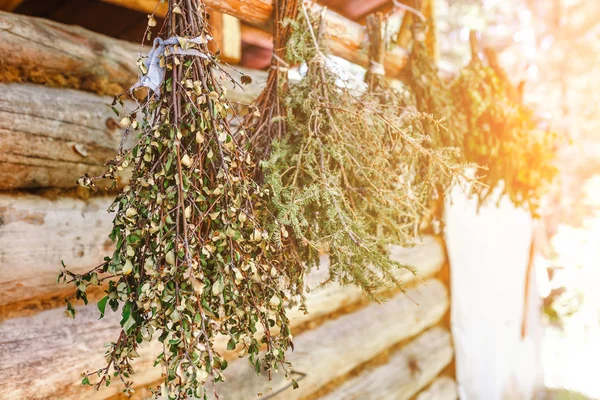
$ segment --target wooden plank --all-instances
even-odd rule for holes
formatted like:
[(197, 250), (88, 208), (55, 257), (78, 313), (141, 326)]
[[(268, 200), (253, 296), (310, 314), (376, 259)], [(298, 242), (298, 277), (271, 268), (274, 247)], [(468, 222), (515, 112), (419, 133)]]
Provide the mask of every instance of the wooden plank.
[(416, 398), (416, 400), (455, 400), (458, 398), (457, 387), (456, 382), (451, 378), (442, 376), (436, 379), (430, 386), (430, 387), (420, 393)]
[[(112, 227), (112, 217), (107, 210), (112, 201), (112, 197), (94, 197), (87, 200), (72, 198), (51, 199), (29, 194), (0, 194), (0, 306), (8, 306), (38, 298), (53, 296), (64, 287), (56, 285), (56, 278), (62, 259), (74, 272), (84, 272), (99, 264), (105, 255), (112, 253), (112, 245), (107, 237)], [(425, 236), (423, 245), (408, 249), (397, 246), (391, 247), (391, 254), (395, 259), (416, 266), (421, 276), (428, 277), (439, 271), (445, 259), (442, 247), (434, 237)], [(331, 285), (315, 293), (314, 304), (326, 314), (343, 306), (360, 301), (363, 292), (352, 286), (341, 288)], [(324, 256), (323, 267), (309, 276), (309, 286), (314, 287), (323, 280), (327, 270), (326, 260)], [(415, 277), (403, 269), (399, 278), (408, 282)], [(299, 316), (298, 324), (304, 321), (303, 317)]]
[[(98, 312), (94, 305), (81, 308), (75, 320), (66, 319), (62, 309), (47, 310), (32, 317), (11, 319), (0, 324), (0, 373), (3, 378), (0, 382), (0, 398), (20, 398), (35, 399), (58, 398), (66, 400), (73, 399), (102, 399), (119, 393), (122, 388), (116, 384), (97, 392), (80, 385), (79, 373), (103, 366), (103, 344), (117, 337), (120, 328), (118, 314), (108, 313), (104, 320), (97, 321)], [(410, 290), (409, 296), (421, 302), (419, 307), (406, 296), (400, 295), (383, 305), (372, 305), (361, 311), (325, 323), (316, 330), (303, 333), (296, 338), (297, 350), (290, 357), (298, 362), (298, 368), (305, 368), (303, 361), (308, 355), (327, 356), (331, 359), (320, 367), (321, 377), (310, 376), (306, 385), (315, 380), (327, 381), (329, 372), (323, 374), (326, 369), (333, 368), (332, 379), (337, 371), (337, 364), (361, 362), (393, 342), (413, 335), (438, 320), (447, 308), (448, 301), (445, 287), (437, 281), (430, 281), (428, 285)], [(261, 378), (253, 377), (246, 359), (231, 361), (229, 370), (233, 371), (225, 385), (220, 387), (224, 399), (249, 398), (253, 390), (247, 385), (263, 383)], [(160, 378), (160, 369), (150, 367), (162, 344), (154, 342), (143, 345), (139, 352), (140, 356), (134, 363), (136, 387), (149, 385)], [(226, 347), (226, 338), (218, 338), (215, 345), (223, 352)], [(338, 358), (334, 353), (348, 350), (348, 356)], [(374, 338), (367, 344), (362, 344), (365, 337)], [(228, 396), (231, 391), (244, 395), (238, 396)]]
[[(354, 63), (364, 66), (368, 66), (368, 58), (363, 50), (363, 46), (366, 42), (365, 28), (359, 24), (329, 10), (325, 12), (326, 39), (333, 54)], [(237, 17), (242, 21), (268, 31), (272, 31), (273, 0), (205, 0), (206, 7)], [(388, 77), (394, 77), (399, 75), (402, 69), (406, 64), (409, 55), (404, 49), (396, 48), (386, 54), (385, 65)], [(115, 4), (149, 13), (156, 11), (157, 15), (164, 16), (167, 10), (164, 6), (156, 8), (156, 0), (102, 0)], [(310, 10), (319, 13), (324, 9), (316, 4), (312, 4)]]
[(294, 390), (281, 373), (273, 375), (273, 380), (269, 382), (266, 376), (257, 377), (246, 359), (232, 362), (225, 372), (227, 382), (218, 388), (220, 396), (225, 399), (251, 399), (269, 396), (269, 400), (280, 399), (290, 400), (308, 398), (331, 381), (343, 377), (355, 368), (367, 362), (394, 344), (411, 337), (437, 322), (448, 309), (448, 296), (445, 286), (439, 281), (434, 280), (408, 291), (408, 296), (401, 294), (382, 304), (373, 304), (358, 311), (326, 322), (317, 328), (303, 333), (295, 338), (295, 351), (289, 355), (294, 371), (306, 374), (299, 382), (301, 388)]
[(407, 400), (411, 398), (432, 381), (452, 360), (453, 352), (450, 333), (444, 328), (436, 327), (423, 333), (398, 351), (390, 356), (389, 362), (376, 368), (368, 370), (344, 382), (335, 389), (319, 399), (326, 400), (335, 400), (339, 399), (352, 400), (366, 399), (377, 400), (393, 399), (400, 400)]

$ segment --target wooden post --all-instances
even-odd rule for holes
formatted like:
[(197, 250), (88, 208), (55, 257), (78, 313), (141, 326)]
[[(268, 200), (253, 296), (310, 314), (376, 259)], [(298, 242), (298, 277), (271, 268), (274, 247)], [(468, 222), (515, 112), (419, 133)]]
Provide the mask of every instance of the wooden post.
[(241, 24), (239, 19), (230, 15), (217, 11), (211, 9), (209, 22), (212, 28), (212, 32), (215, 42), (211, 42), (212, 46), (211, 50), (216, 51), (220, 50), (220, 59), (225, 62), (231, 64), (239, 64), (242, 55), (241, 38)]
[(426, 47), (433, 60), (437, 62), (439, 53), (438, 48), (436, 31), (435, 12), (435, 4), (434, 0), (424, 0), (423, 5), (423, 14), (427, 20), (427, 28), (428, 26), (425, 42)]

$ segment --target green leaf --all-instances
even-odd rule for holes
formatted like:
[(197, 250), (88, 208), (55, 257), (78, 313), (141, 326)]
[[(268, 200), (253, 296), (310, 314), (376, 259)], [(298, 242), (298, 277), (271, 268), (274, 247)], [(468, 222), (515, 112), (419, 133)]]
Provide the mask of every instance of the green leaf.
[(101, 314), (99, 319), (101, 319), (104, 317), (106, 305), (108, 301), (108, 296), (104, 296), (98, 303), (98, 308)]
[(234, 350), (236, 346), (236, 343), (234, 339), (232, 338), (228, 341), (227, 346), (227, 350)]
[(120, 321), (120, 325), (123, 326), (124, 326), (125, 323), (129, 318), (131, 314), (131, 304), (130, 302), (126, 302), (123, 308), (122, 313), (122, 320)]
[(92, 386), (90, 382), (88, 377), (87, 376), (82, 379), (82, 385), (87, 385)]
[(133, 315), (130, 315), (127, 319), (122, 326), (125, 333), (129, 333), (132, 328), (137, 324)]
[(134, 243), (140, 240), (141, 238), (137, 234), (133, 233), (128, 236), (127, 237), (127, 242), (130, 244)]

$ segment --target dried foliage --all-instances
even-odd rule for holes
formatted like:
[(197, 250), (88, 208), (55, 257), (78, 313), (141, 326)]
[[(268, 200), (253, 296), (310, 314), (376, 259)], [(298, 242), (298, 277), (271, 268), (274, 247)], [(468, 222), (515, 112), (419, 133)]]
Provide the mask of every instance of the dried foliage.
[(273, 38), (273, 54), (266, 85), (255, 103), (256, 112), (249, 114), (243, 125), (250, 138), (254, 153), (260, 158), (266, 157), (270, 151), (273, 140), (279, 140), (286, 135), (285, 108), (284, 100), (288, 92), (288, 70), (289, 64), (285, 61), (286, 55), (286, 49), (292, 30), (291, 22), (297, 20), (299, 8), (299, 0), (276, 0), (274, 5), (275, 23)]
[[(455, 105), (449, 91), (448, 82), (444, 81), (434, 60), (428, 52), (424, 41), (416, 40), (407, 66), (405, 70), (403, 79), (413, 96), (414, 102), (418, 110), (431, 116), (431, 122), (424, 122), (424, 129), (431, 136), (433, 144), (437, 146), (455, 146), (462, 149), (463, 140), (467, 127), (464, 115), (456, 110)], [(425, 35), (416, 29), (415, 37)]]
[[(418, 40), (406, 76), (411, 92), (392, 88), (383, 77), (385, 42), (380, 21), (369, 20), (372, 65), (366, 77), (367, 91), (351, 90), (333, 70), (321, 37), (325, 35), (322, 16), (309, 14), (302, 2), (276, 2), (275, 51), (267, 86), (241, 127), (234, 131), (227, 120), (231, 109), (219, 79), (232, 78), (223, 70), (207, 47), (211, 39), (203, 0), (188, 0), (170, 3), (162, 38), (154, 43), (158, 56), (139, 63), (143, 76), (137, 86), (147, 86), (151, 92), (138, 109), (121, 120), (128, 132), (136, 132), (138, 139), (130, 150), (121, 149), (102, 177), (115, 179), (116, 172), (133, 165), (132, 179), (111, 207), (116, 213), (111, 237), (117, 248), (101, 265), (82, 275), (63, 270), (58, 279), (76, 285), (75, 297), (87, 303), (86, 289), (108, 282), (107, 295), (97, 305), (103, 317), (107, 306), (121, 313), (121, 334), (107, 347), (105, 367), (83, 375), (83, 384), (108, 385), (115, 376), (122, 380), (131, 394), (132, 361), (141, 342), (158, 339), (164, 346), (155, 363), (164, 369), (164, 381), (156, 395), (174, 399), (207, 396), (207, 383), (221, 382), (228, 361), (214, 348), (217, 337), (228, 341), (227, 348), (247, 356), (257, 373), (281, 368), (291, 380), (285, 353), (293, 344), (286, 307), (303, 301), (305, 270), (318, 265), (320, 253), (330, 254), (330, 281), (357, 285), (374, 298), (382, 287), (401, 284), (396, 277), (398, 268), (412, 268), (389, 259), (386, 249), (389, 244), (413, 245), (423, 221), (428, 220), (432, 203), (463, 178), (464, 160), (488, 164), (493, 172), (485, 177), (492, 190), (502, 178), (513, 201), (532, 205), (539, 194), (536, 181), (552, 178), (546, 141), (532, 135), (531, 114), (508, 98), (506, 85), (492, 70), (474, 62), (451, 86), (443, 81)], [(286, 67), (302, 63), (306, 70), (300, 82), (288, 88)], [(94, 188), (95, 178), (84, 176), (79, 183)], [(76, 316), (69, 297), (66, 315)], [(466, 147), (464, 158), (456, 149)]]
[[(400, 111), (396, 104), (386, 107), (379, 100), (383, 93), (359, 95), (346, 88), (328, 65), (328, 56), (320, 38), (323, 34), (322, 19), (316, 15), (309, 16), (307, 10), (303, 8), (304, 19), (294, 22), (294, 31), (288, 46), (288, 63), (306, 63), (307, 71), (302, 80), (290, 88), (285, 100), (287, 115), (287, 136), (273, 143), (271, 158), (262, 164), (266, 182), (274, 190), (272, 199), (278, 220), (291, 228), (297, 241), (300, 256), (310, 266), (317, 265), (320, 252), (327, 252), (330, 257), (330, 280), (356, 284), (372, 295), (383, 286), (401, 283), (396, 280), (395, 270), (403, 266), (389, 259), (385, 249), (389, 242), (410, 245), (419, 235), (418, 228), (434, 188), (440, 184), (446, 185), (458, 176), (455, 170), (461, 168), (453, 164), (454, 149), (435, 150), (425, 145), (429, 138), (413, 128), (412, 123), (419, 114), (407, 109)], [(390, 90), (389, 97), (399, 95)]]
[(479, 196), (480, 204), (484, 202), (495, 189), (499, 188), (517, 206), (523, 206), (535, 216), (541, 200), (557, 174), (557, 170), (554, 163), (558, 146), (558, 138), (554, 133), (537, 129), (533, 112), (522, 104), (515, 90), (503, 75), (476, 56), (467, 67), (463, 68), (451, 87), (451, 95), (457, 111), (464, 116), (467, 124), (467, 132), (464, 137), (464, 155), (470, 161), (489, 168), (480, 174), (479, 178), (487, 187)]
[(481, 184), (474, 192), (480, 205), (484, 204), (497, 189), (517, 206), (523, 206), (535, 216), (538, 204), (557, 173), (554, 163), (557, 149), (557, 138), (555, 134), (536, 129), (536, 122), (532, 111), (523, 105), (505, 73), (494, 62), (489, 61), (493, 54), (486, 53), (487, 62), (479, 58), (476, 52), (471, 63), (462, 69), (456, 78), (446, 80), (442, 79), (438, 70), (422, 42), (416, 40), (406, 73), (405, 80), (414, 96), (418, 109), (429, 114), (444, 124), (447, 130), (443, 131), (427, 123), (425, 128), (432, 136), (437, 145), (449, 145), (461, 148), (465, 162), (478, 166), (475, 179)]
[[(214, 348), (215, 338), (228, 338), (227, 348), (247, 355), (257, 372), (280, 368), (288, 371), (284, 353), (291, 345), (291, 334), (285, 306), (299, 297), (303, 287), (303, 268), (286, 259), (288, 252), (277, 238), (287, 235), (286, 230), (271, 216), (269, 191), (254, 182), (255, 163), (243, 140), (232, 133), (226, 117), (230, 107), (217, 77), (224, 74), (207, 48), (210, 38), (203, 1), (189, 0), (176, 4), (170, 1), (165, 37), (177, 37), (177, 44), (166, 48), (158, 63), (165, 66), (165, 75), (159, 91), (142, 105), (137, 120), (134, 113), (121, 121), (139, 134), (139, 140), (131, 150), (120, 152), (104, 176), (109, 178), (128, 165), (134, 165), (131, 182), (116, 199), (112, 207), (116, 214), (110, 238), (116, 243), (116, 251), (96, 268), (86, 274), (75, 274), (66, 270), (58, 277), (77, 286), (76, 297), (86, 299), (86, 288), (108, 281), (107, 295), (98, 304), (102, 317), (108, 305), (113, 311), (121, 309), (121, 334), (107, 349), (105, 367), (84, 375), (83, 383), (108, 384), (114, 376), (126, 382), (126, 393), (131, 391), (131, 383), (126, 381), (134, 371), (131, 364), (142, 341), (159, 340), (164, 346), (155, 363), (164, 369), (164, 381), (158, 394), (170, 398), (204, 397), (207, 382), (220, 381), (228, 362)], [(75, 311), (69, 301), (66, 313), (74, 318)], [(80, 182), (93, 187), (93, 178), (85, 177)], [(144, 74), (152, 66), (142, 64)]]

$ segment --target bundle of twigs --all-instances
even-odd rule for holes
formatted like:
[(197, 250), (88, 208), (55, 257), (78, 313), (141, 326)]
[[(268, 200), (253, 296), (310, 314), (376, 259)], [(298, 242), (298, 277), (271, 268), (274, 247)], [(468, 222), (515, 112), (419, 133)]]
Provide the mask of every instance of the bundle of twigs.
[(286, 114), (284, 100), (288, 92), (288, 71), (289, 65), (286, 61), (287, 44), (292, 32), (292, 22), (298, 18), (299, 0), (276, 0), (274, 6), (275, 23), (273, 37), (273, 53), (266, 85), (255, 103), (257, 113), (251, 113), (246, 119), (244, 126), (248, 133), (256, 155), (260, 158), (268, 156), (271, 149), (271, 145), (274, 140), (280, 140), (285, 136), (286, 128), (285, 116)]
[[(134, 372), (131, 364), (142, 341), (159, 340), (164, 345), (155, 362), (164, 369), (164, 381), (159, 392), (170, 398), (204, 397), (207, 382), (220, 381), (227, 362), (214, 346), (216, 336), (228, 337), (228, 349), (247, 354), (257, 373), (275, 368), (287, 370), (285, 352), (291, 344), (290, 329), (284, 306), (300, 294), (303, 286), (303, 267), (288, 258), (289, 253), (275, 237), (287, 236), (286, 228), (271, 215), (268, 192), (253, 180), (256, 167), (252, 154), (246, 149), (245, 139), (232, 132), (227, 119), (229, 105), (218, 79), (225, 75), (206, 45), (212, 40), (203, 0), (171, 1), (161, 39), (157, 39), (148, 59), (141, 63), (143, 76), (133, 88), (146, 87), (151, 92), (137, 112), (124, 118), (122, 123), (140, 136), (134, 147), (120, 152), (104, 176), (112, 178), (117, 170), (133, 165), (132, 181), (115, 200), (113, 208), (116, 213), (111, 239), (117, 243), (115, 253), (87, 274), (74, 274), (66, 270), (60, 276), (77, 286), (76, 297), (86, 299), (86, 287), (108, 281), (107, 295), (98, 304), (102, 316), (108, 304), (113, 310), (122, 309), (121, 331), (117, 340), (110, 344), (106, 354), (107, 366), (84, 376), (84, 384), (97, 375), (96, 387), (109, 383), (114, 375), (126, 383), (126, 392), (131, 391), (127, 378)], [(85, 176), (80, 182), (91, 187), (93, 179)], [(69, 302), (67, 312), (74, 317), (75, 312)]]

